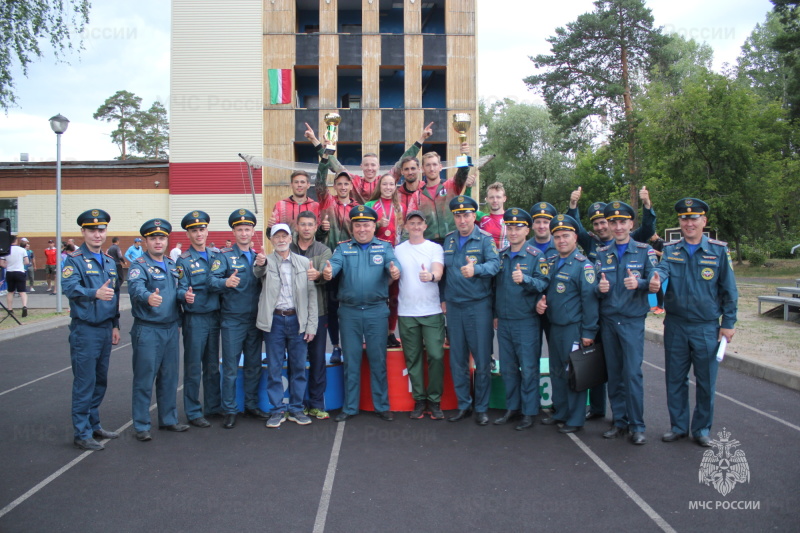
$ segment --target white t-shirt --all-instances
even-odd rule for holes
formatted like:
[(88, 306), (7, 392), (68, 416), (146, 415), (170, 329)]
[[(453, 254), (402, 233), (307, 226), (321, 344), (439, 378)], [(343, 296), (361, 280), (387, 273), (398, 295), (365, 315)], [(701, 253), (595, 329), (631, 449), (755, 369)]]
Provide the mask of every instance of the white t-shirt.
[(418, 276), (423, 264), (430, 273), (432, 263), (444, 264), (442, 246), (426, 239), (424, 242), (416, 245), (407, 240), (395, 247), (395, 254), (401, 266), (401, 273), (399, 291), (398, 316), (420, 317), (438, 314), (442, 312), (441, 307), (438, 282), (421, 282)]
[(175, 263), (182, 253), (182, 249), (177, 247), (174, 247), (170, 252), (170, 257)]
[(7, 262), (7, 271), (12, 272), (26, 272), (26, 267), (23, 262), (28, 256), (27, 251), (21, 247), (13, 244), (10, 248), (10, 254), (4, 257)]

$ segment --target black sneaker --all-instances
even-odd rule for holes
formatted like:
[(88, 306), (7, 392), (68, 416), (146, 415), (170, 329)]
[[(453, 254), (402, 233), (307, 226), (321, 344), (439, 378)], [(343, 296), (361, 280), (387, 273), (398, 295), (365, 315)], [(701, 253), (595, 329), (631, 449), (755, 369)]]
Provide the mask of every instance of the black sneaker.
[(444, 419), (444, 414), (440, 407), (440, 402), (432, 402), (428, 401), (428, 409), (430, 413), (431, 420), (439, 420)]
[(387, 342), (387, 347), (390, 348), (397, 348), (401, 347), (401, 343), (400, 342), (393, 333), (392, 333), (388, 335)]
[(426, 406), (426, 402), (422, 400), (419, 400), (415, 402), (414, 410), (410, 413), (409, 417), (412, 419), (420, 419), (424, 417), (425, 408)]
[(342, 352), (340, 347), (338, 346), (334, 346), (331, 355), (330, 360), (330, 364), (337, 364), (342, 362)]
[(23, 307), (22, 310), (22, 315), (21, 315), (23, 318), (28, 316), (28, 309), (27, 307)]

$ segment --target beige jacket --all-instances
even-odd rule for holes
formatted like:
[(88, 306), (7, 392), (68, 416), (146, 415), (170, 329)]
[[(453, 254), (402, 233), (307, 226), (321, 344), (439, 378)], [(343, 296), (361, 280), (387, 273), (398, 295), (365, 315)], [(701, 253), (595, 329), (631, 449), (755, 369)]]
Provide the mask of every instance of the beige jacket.
[[(307, 273), (309, 265), (309, 260), (295, 253), (289, 253), (292, 267), (293, 293), (293, 298), (300, 328), (298, 334), (316, 334), (318, 323), (317, 295), (314, 282), (308, 280)], [(262, 279), (262, 288), (258, 305), (257, 326), (260, 330), (270, 332), (273, 317), (280, 291), (280, 278), (279, 265), (282, 260), (278, 253), (274, 252), (267, 256), (267, 262), (262, 266), (253, 265), (254, 277)]]

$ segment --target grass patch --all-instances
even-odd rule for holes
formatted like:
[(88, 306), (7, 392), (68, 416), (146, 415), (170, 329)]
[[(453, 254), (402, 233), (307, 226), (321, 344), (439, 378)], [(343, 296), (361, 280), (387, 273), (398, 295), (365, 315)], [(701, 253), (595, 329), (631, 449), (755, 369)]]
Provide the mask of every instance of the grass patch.
[(771, 278), (786, 278), (793, 281), (790, 285), (794, 285), (793, 280), (800, 277), (800, 259), (768, 259), (766, 265), (762, 266), (752, 266), (746, 261), (741, 265), (734, 264), (734, 272), (737, 277), (754, 278), (754, 277)]
[[(69, 316), (69, 311), (65, 311), (58, 313), (52, 310), (44, 309), (29, 309), (27, 317), (22, 318), (22, 308), (14, 308), (14, 316), (24, 325), (58, 317), (65, 317)], [(0, 330), (10, 329), (19, 325), (10, 317), (0, 324)], [(0, 319), (6, 316), (5, 311), (0, 308)]]

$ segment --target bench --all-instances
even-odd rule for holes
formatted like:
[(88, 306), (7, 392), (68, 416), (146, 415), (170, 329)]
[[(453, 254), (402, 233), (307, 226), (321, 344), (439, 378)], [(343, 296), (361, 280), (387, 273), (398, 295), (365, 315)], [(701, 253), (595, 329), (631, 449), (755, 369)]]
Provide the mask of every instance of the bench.
[(795, 282), (796, 282), (796, 286), (799, 287), (800, 287), (800, 279), (796, 279)]
[(758, 296), (758, 313), (761, 314), (761, 308), (762, 302), (768, 302), (783, 305), (784, 311), (784, 320), (788, 322), (789, 316), (789, 307), (795, 307), (800, 308), (800, 298), (792, 298), (780, 296)]
[(786, 294), (790, 295), (790, 297), (796, 298), (800, 297), (800, 287), (777, 287), (776, 290), (777, 295)]

